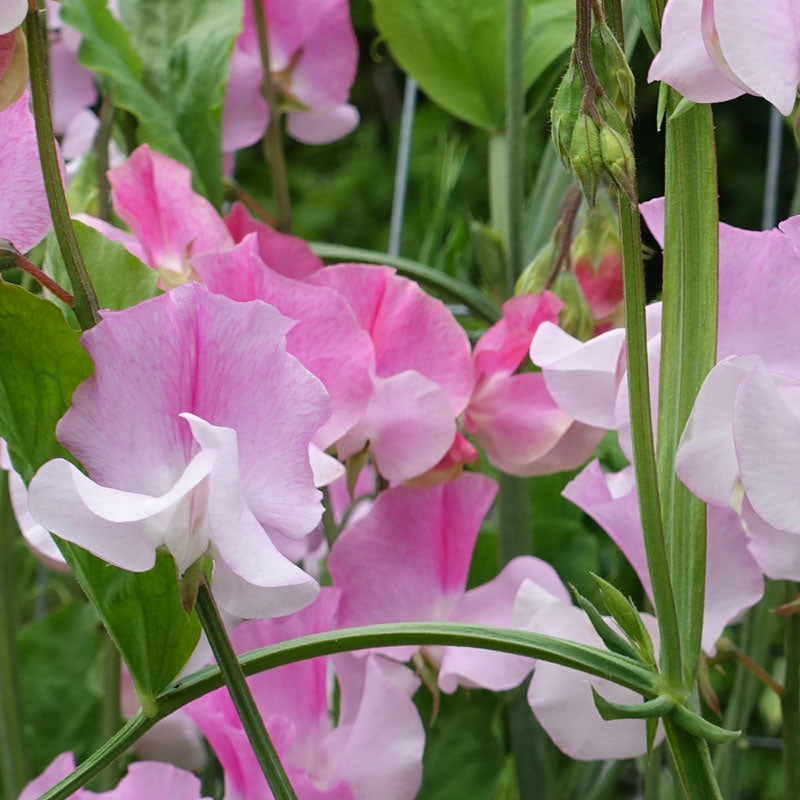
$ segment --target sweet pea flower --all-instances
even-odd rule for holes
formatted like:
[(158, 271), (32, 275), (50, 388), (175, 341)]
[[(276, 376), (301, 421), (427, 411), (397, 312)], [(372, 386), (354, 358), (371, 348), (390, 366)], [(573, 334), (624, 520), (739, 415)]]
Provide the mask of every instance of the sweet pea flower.
[(192, 283), (123, 311), (106, 313), (99, 324), (82, 335), (82, 343), (94, 360), (95, 373), (76, 389), (71, 407), (56, 427), (59, 439), (85, 467), (88, 477), (62, 458), (44, 464), (30, 482), (29, 505), (34, 519), (47, 529), (122, 568), (140, 572), (153, 567), (156, 548), (165, 545), (174, 556), (180, 575), (206, 553), (214, 559), (213, 591), (223, 609), (242, 618), (288, 614), (312, 602), (318, 590), (317, 583), (279, 553), (270, 535), (298, 540), (316, 527), (322, 511), (308, 460), (308, 443), (329, 414), (328, 398), (320, 382), (286, 351), (286, 335), (293, 323), (264, 302), (236, 303)]
[[(330, 658), (322, 657), (276, 668), (247, 678), (259, 710), (299, 800), (413, 800), (421, 784), (424, 729), (411, 697), (421, 682), (406, 668), (375, 655), (361, 659), (349, 654)], [(267, 800), (272, 797), (226, 689), (219, 689), (191, 703), (185, 709), (204, 733), (224, 769), (226, 800)], [(230, 635), (235, 649), (239, 652), (334, 628), (339, 591), (326, 587), (312, 606), (281, 620), (244, 622)], [(330, 666), (334, 667), (340, 686), (339, 719), (335, 728), (331, 722)]]
[(8, 33), (19, 27), (26, 17), (28, 9), (28, 4), (27, 0), (0, 0), (0, 35)]
[(29, 107), (30, 94), (26, 89), (18, 100), (0, 112), (0, 130), (4, 131), (0, 139), (0, 185), (4, 188), (0, 195), (0, 238), (9, 240), (21, 252), (28, 251), (42, 240), (52, 225), (38, 151), (34, 120)]
[(358, 125), (359, 112), (346, 101), (355, 76), (358, 57), (358, 45), (350, 22), (348, 0), (245, 0), (243, 29), (235, 44), (223, 115), (223, 151), (229, 153), (252, 144), (262, 138), (270, 121), (268, 107), (261, 92), (263, 69), (252, 2), (262, 2), (268, 31), (270, 66), (281, 109), (287, 111), (287, 131), (294, 138), (304, 143), (321, 144), (343, 137)]
[[(140, 800), (144, 798), (151, 800), (212, 800), (201, 796), (201, 781), (193, 774), (165, 763), (141, 761), (129, 765), (127, 773), (121, 780), (115, 789), (105, 792), (97, 793), (81, 788), (69, 796), (68, 800)], [(75, 768), (74, 756), (70, 751), (56, 757), (39, 777), (28, 783), (17, 800), (34, 800), (57, 784), (61, 780), (69, 775)]]
[[(511, 561), (497, 577), (488, 583), (466, 592), (468, 570), (480, 524), (490, 506), (498, 487), (491, 479), (476, 473), (465, 473), (453, 481), (430, 488), (393, 487), (380, 493), (368, 513), (350, 524), (334, 542), (327, 564), (335, 585), (342, 590), (339, 623), (344, 627), (386, 622), (415, 621), (447, 621), (515, 628), (514, 605), (519, 586), (527, 579), (542, 587), (543, 597), (569, 602), (569, 596), (551, 566), (533, 557), (523, 556)], [(438, 685), (448, 694), (461, 685), (499, 690), (516, 687), (533, 667), (533, 661), (524, 657), (456, 647), (424, 647), (423, 657), (439, 668)], [(381, 650), (396, 659), (407, 660), (418, 650), (412, 645)]]
[(533, 335), (543, 322), (557, 324), (562, 302), (549, 291), (540, 295), (525, 294), (512, 298), (503, 305), (503, 317), (478, 340), (473, 355), (476, 385), (465, 414), (465, 428), (484, 449), (490, 462), (508, 474), (530, 476), (574, 468), (587, 460), (603, 436), (603, 431), (577, 422), (561, 410), (548, 392), (542, 373), (515, 373), (527, 355)]
[(800, 76), (800, 6), (792, 0), (777, 0), (766, 7), (755, 0), (668, 0), (662, 22), (662, 47), (652, 63), (648, 79), (665, 81), (691, 100), (703, 103), (724, 101), (747, 93), (766, 98), (785, 116), (790, 115), (795, 104)]

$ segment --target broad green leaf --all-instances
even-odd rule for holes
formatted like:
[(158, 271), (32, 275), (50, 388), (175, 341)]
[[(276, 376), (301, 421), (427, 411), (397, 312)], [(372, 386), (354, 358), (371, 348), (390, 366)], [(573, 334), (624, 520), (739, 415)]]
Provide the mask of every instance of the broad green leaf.
[(84, 601), (75, 600), (26, 626), (18, 634), (22, 701), (25, 714), (28, 755), (33, 774), (39, 774), (56, 755), (71, 749), (80, 762), (101, 744), (97, 722), (101, 706), (101, 698), (91, 679), (96, 673), (103, 639), (96, 612)]
[[(73, 227), (91, 279), (96, 291), (100, 309), (120, 310), (160, 294), (157, 285), (158, 274), (129, 252), (122, 244), (110, 240), (101, 233), (79, 221), (73, 219)], [(65, 286), (70, 285), (57, 243), (52, 235), (48, 238), (47, 263), (56, 281)]]
[(70, 404), (73, 391), (92, 371), (91, 359), (79, 344), (79, 334), (70, 328), (55, 305), (31, 294), (20, 287), (0, 281), (0, 436), (6, 439), (14, 466), (26, 482), (45, 461), (57, 457), (69, 457), (55, 437), (55, 426)]
[[(73, 391), (92, 371), (91, 360), (79, 343), (79, 334), (71, 329), (56, 306), (13, 285), (0, 281), (0, 435), (7, 440), (12, 461), (27, 483), (44, 461), (57, 457), (71, 457), (55, 438), (55, 424), (69, 406)], [(174, 561), (170, 555), (159, 555), (156, 566), (147, 573), (132, 573), (113, 567), (78, 547), (61, 541), (62, 550), (80, 584), (98, 611), (127, 664), (143, 705), (153, 702), (155, 695), (169, 683), (185, 663), (199, 638), (200, 628), (196, 615), (187, 618), (180, 603)]]
[[(502, 695), (479, 690), (468, 692), (462, 689), (452, 695), (442, 695), (440, 708), (436, 717), (426, 730), (426, 745), (423, 762), (423, 783), (417, 800), (451, 800), (455, 798), (468, 798), (472, 800), (493, 800), (505, 757), (501, 729), (501, 710), (504, 699)], [(429, 709), (421, 709), (423, 719), (430, 719)]]
[[(424, 91), (436, 102), (450, 112), (472, 124), (490, 131), (503, 130), (505, 122), (505, 0), (373, 0), (376, 24), (388, 42), (398, 63), (417, 80)], [(574, 31), (574, 4), (569, 0), (527, 0), (525, 12), (525, 49), (524, 80), (527, 89), (572, 42)]]
[(188, 165), (194, 173), (196, 187), (219, 208), (222, 200), (221, 137), (220, 131), (222, 108), (233, 43), (241, 27), (242, 5), (228, 0), (197, 0), (190, 4), (176, 3), (172, 0), (140, 0), (121, 3), (122, 22), (114, 18), (106, 7), (106, 0), (69, 0), (62, 12), (65, 21), (79, 30), (84, 36), (78, 58), (84, 66), (109, 77), (115, 105), (133, 113), (139, 123), (138, 138), (155, 149)]

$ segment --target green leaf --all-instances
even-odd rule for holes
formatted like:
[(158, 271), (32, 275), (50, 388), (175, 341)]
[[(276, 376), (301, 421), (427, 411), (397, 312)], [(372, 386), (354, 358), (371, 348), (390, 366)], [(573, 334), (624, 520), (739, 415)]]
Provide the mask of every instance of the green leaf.
[[(96, 230), (77, 220), (73, 220), (73, 227), (91, 279), (96, 291), (100, 308), (120, 310), (157, 295), (159, 291), (157, 286), (158, 274), (132, 254), (121, 243), (112, 241)], [(54, 237), (48, 237), (47, 260), (56, 281), (64, 285), (67, 275)]]
[(166, 552), (158, 552), (155, 567), (146, 572), (136, 573), (112, 567), (79, 547), (60, 541), (60, 545), (76, 577), (92, 603), (97, 609), (128, 667), (140, 702), (146, 713), (151, 714), (156, 710), (156, 695), (167, 686), (185, 664), (198, 642), (201, 629), (196, 614), (187, 615), (182, 608), (174, 559)]
[[(473, 800), (493, 800), (504, 763), (504, 749), (501, 732), (502, 695), (481, 691), (466, 691), (462, 689), (453, 695), (444, 695), (435, 721), (426, 732), (426, 745), (423, 762), (423, 782), (417, 800), (450, 800), (454, 798), (469, 798)], [(423, 720), (427, 718), (426, 709), (422, 709)]]
[[(415, 77), (424, 91), (436, 102), (450, 112), (478, 127), (491, 131), (503, 130), (505, 123), (505, 84), (504, 61), (505, 27), (505, 0), (486, 0), (482, 3), (471, 0), (373, 0), (376, 23), (403, 69)], [(574, 30), (574, 4), (567, 0), (527, 0), (525, 9), (524, 84), (527, 89), (572, 42)]]
[(26, 738), (30, 765), (34, 774), (39, 774), (56, 755), (71, 749), (80, 762), (101, 744), (97, 722), (100, 714), (101, 699), (92, 682), (103, 639), (96, 612), (84, 601), (75, 600), (22, 629), (18, 636), (22, 701), (25, 710)]
[(27, 483), (44, 461), (57, 457), (70, 457), (55, 437), (55, 426), (70, 404), (73, 391), (92, 371), (91, 359), (79, 344), (79, 334), (70, 328), (55, 305), (20, 288), (0, 280), (0, 435), (7, 441), (12, 462)]
[(197, 0), (190, 4), (175, 3), (171, 0), (124, 0), (120, 5), (124, 24), (111, 15), (104, 0), (69, 0), (62, 10), (63, 19), (84, 36), (78, 58), (85, 67), (109, 77), (115, 105), (133, 113), (139, 122), (138, 138), (155, 149), (189, 166), (194, 174), (196, 187), (219, 208), (222, 200), (220, 121), (233, 43), (241, 27), (242, 5), (228, 0)]

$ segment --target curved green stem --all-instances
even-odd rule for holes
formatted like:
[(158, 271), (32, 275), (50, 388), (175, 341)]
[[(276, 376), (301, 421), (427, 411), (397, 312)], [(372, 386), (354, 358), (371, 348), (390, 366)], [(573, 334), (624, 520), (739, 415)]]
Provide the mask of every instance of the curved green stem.
[[(634, 660), (597, 648), (531, 632), (453, 623), (407, 623), (378, 625), (320, 633), (261, 648), (241, 655), (238, 659), (246, 676), (272, 668), (316, 657), (362, 649), (401, 645), (445, 645), (481, 648), (550, 661), (613, 681), (647, 697), (657, 696), (661, 688), (661, 678)], [(65, 800), (129, 747), (158, 721), (190, 702), (224, 685), (219, 667), (209, 667), (177, 681), (158, 696), (155, 715), (148, 719), (141, 711), (71, 774), (41, 796), (38, 800)]]
[(382, 264), (393, 266), (403, 275), (435, 289), (464, 304), (477, 316), (492, 324), (500, 318), (500, 311), (491, 301), (475, 288), (442, 272), (415, 261), (381, 252), (332, 244), (311, 242), (310, 246), (313, 252), (321, 258), (329, 260)]
[(60, 166), (54, 139), (54, 132), (50, 108), (47, 58), (44, 43), (45, 30), (35, 0), (29, 0), (29, 10), (26, 23), (32, 100), (35, 119), (37, 139), (45, 187), (56, 236), (65, 266), (69, 276), (75, 301), (73, 311), (83, 331), (92, 327), (99, 321), (97, 298), (76, 239), (72, 225), (62, 182)]
[(198, 590), (196, 610), (218, 664), (223, 679), (263, 773), (276, 800), (298, 800), (263, 721), (231, 643), (206, 580), (202, 579)]

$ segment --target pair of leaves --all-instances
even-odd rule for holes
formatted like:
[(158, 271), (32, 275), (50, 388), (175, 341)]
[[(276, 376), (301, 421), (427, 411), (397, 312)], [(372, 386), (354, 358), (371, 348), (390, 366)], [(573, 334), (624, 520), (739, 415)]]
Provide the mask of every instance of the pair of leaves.
[[(505, 48), (506, 0), (373, 0), (376, 24), (402, 68), (416, 79), (422, 88), (434, 101), (453, 114), (478, 127), (491, 131), (502, 131), (505, 126)], [(528, 89), (573, 42), (575, 4), (569, 0), (525, 0), (524, 55), (524, 85)]]
[(139, 140), (148, 143), (155, 149), (189, 166), (192, 170), (196, 188), (220, 208), (222, 200), (222, 183), (220, 123), (233, 43), (241, 27), (242, 5), (228, 0), (197, 0), (190, 4), (175, 3), (171, 0), (121, 0), (122, 23), (111, 14), (105, 0), (70, 0), (61, 7), (63, 20), (84, 36), (78, 57), (82, 65), (108, 78), (115, 105), (132, 113), (137, 118)]
[[(69, 326), (56, 306), (13, 285), (0, 281), (0, 436), (6, 439), (13, 463), (27, 483), (45, 461), (58, 457), (71, 458), (55, 437), (56, 423), (69, 407), (73, 390), (93, 372), (91, 360), (80, 344), (78, 333)], [(95, 606), (128, 666), (141, 701), (146, 709), (155, 702), (155, 697), (181, 669), (197, 642), (201, 631), (195, 614), (187, 617), (180, 603), (175, 566), (171, 556), (160, 555), (154, 568), (146, 573), (132, 573), (111, 566), (78, 547), (62, 542), (62, 550), (80, 584)]]

